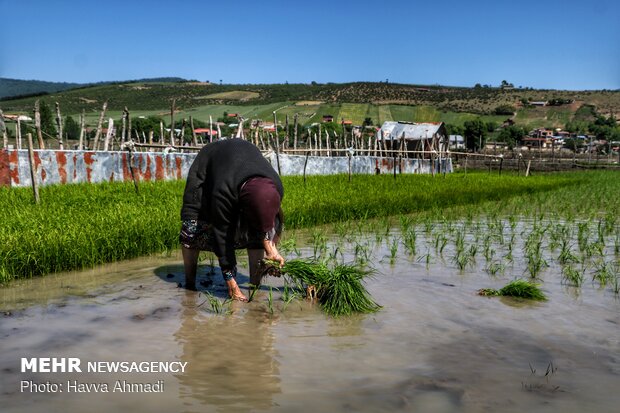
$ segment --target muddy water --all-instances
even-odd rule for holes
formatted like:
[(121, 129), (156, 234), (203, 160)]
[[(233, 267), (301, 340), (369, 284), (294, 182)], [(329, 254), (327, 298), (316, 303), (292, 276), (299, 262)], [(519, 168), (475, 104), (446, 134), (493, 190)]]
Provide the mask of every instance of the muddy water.
[[(154, 412), (302, 411), (543, 412), (617, 412), (620, 401), (620, 301), (614, 293), (586, 282), (579, 290), (563, 285), (553, 264), (543, 272), (543, 289), (550, 299), (542, 303), (529, 303), (506, 298), (486, 298), (475, 295), (479, 287), (499, 288), (523, 270), (518, 261), (504, 275), (492, 278), (483, 271), (482, 261), (460, 272), (450, 260), (451, 248), (446, 246), (445, 259), (438, 255), (428, 261), (407, 255), (401, 244), (395, 260), (390, 260), (389, 243), (387, 238), (368, 248), (378, 275), (366, 285), (375, 299), (385, 307), (377, 314), (333, 319), (324, 316), (317, 307), (301, 300), (284, 305), (275, 289), (273, 305), (269, 304), (269, 286), (282, 288), (282, 279), (270, 278), (251, 304), (224, 304), (226, 315), (213, 312), (204, 293), (188, 292), (176, 285), (183, 280), (180, 256), (154, 257), (110, 265), (91, 270), (17, 282), (0, 291), (1, 317), (0, 326), (0, 401), (3, 412), (143, 411)], [(85, 368), (88, 361), (187, 361), (185, 372), (118, 373), (21, 373), (21, 357), (78, 357)], [(226, 292), (218, 274), (212, 275), (205, 264), (199, 277), (202, 291), (208, 291), (222, 302)], [(163, 383), (163, 391), (155, 393), (133, 393), (113, 391), (117, 381), (135, 383)], [(21, 391), (21, 382), (62, 384), (63, 393)], [(107, 384), (109, 392), (68, 392), (77, 383)], [(341, 238), (332, 240), (341, 244), (346, 262), (353, 259), (354, 244), (361, 241)], [(433, 243), (419, 238), (421, 251)], [(242, 268), (239, 280), (247, 284), (246, 270)], [(304, 248), (301, 255), (313, 255), (313, 248)], [(336, 249), (331, 242), (326, 250)]]

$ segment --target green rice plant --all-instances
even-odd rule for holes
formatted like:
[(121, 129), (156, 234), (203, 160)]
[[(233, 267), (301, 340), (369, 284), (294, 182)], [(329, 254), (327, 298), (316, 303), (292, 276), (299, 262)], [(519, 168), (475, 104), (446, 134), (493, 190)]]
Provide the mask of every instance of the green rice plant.
[(413, 224), (413, 218), (409, 216), (400, 215), (399, 217), (400, 227), (401, 233), (405, 233), (409, 231)]
[[(617, 226), (616, 216), (620, 215), (620, 205), (617, 201), (620, 185), (616, 171), (592, 171), (587, 173), (540, 174), (526, 178), (504, 174), (500, 176), (476, 173), (450, 174), (438, 181), (431, 176), (402, 174), (397, 181), (388, 175), (358, 176), (349, 182), (348, 175), (320, 176), (308, 177), (305, 187), (303, 177), (291, 176), (282, 177), (286, 193), (283, 203), (287, 229), (306, 228), (324, 224), (393, 215), (415, 213), (426, 229), (432, 230), (434, 220), (465, 217), (470, 227), (482, 229), (477, 220), (486, 213), (491, 217), (506, 216), (513, 232), (519, 228), (517, 223), (520, 218), (570, 217), (584, 221), (605, 217), (602, 227)], [(154, 253), (169, 252), (178, 248), (179, 212), (185, 181), (140, 182), (140, 193), (136, 194), (132, 183), (77, 184), (40, 187), (41, 204), (33, 204), (31, 188), (0, 188), (0, 284), (14, 279), (95, 266), (107, 262), (122, 260)], [(620, 238), (614, 245), (620, 255)]]
[(430, 267), (431, 261), (431, 256), (430, 251), (427, 250), (426, 254), (422, 255), (423, 256), (418, 257), (417, 261), (420, 262), (420, 261), (424, 261), (427, 269)]
[(406, 250), (410, 255), (415, 256), (417, 248), (416, 246), (417, 236), (414, 228), (409, 228), (404, 232), (403, 237), (403, 243)]
[(278, 246), (278, 249), (282, 255), (287, 255), (294, 253), (296, 256), (300, 256), (301, 254), (297, 246), (297, 241), (293, 236), (292, 238), (288, 238), (281, 241)]
[(584, 278), (583, 272), (581, 272), (569, 265), (566, 265), (562, 270), (562, 283), (577, 287), (581, 287), (583, 282)]
[(579, 262), (579, 258), (574, 255), (571, 251), (571, 247), (566, 239), (562, 239), (561, 244), (561, 251), (558, 257), (558, 262), (563, 265), (573, 263)]
[(485, 246), (483, 253), (484, 253), (485, 260), (488, 262), (492, 260), (496, 252), (494, 249), (489, 246)]
[[(331, 261), (337, 262), (344, 259), (344, 256), (339, 245), (334, 245), (333, 244), (331, 253), (329, 253), (328, 260)], [(340, 260), (338, 258), (338, 256), (340, 256)]]
[(478, 248), (477, 244), (473, 243), (475, 244), (471, 244), (469, 248), (468, 253), (470, 257), (472, 262), (474, 262), (477, 254)]
[(389, 245), (390, 254), (389, 259), (390, 257), (390, 263), (393, 264), (397, 256), (399, 243), (400, 241), (398, 237), (393, 237)]
[(597, 264), (593, 275), (592, 282), (597, 281), (600, 288), (604, 288), (608, 284), (612, 282), (615, 277), (614, 270), (612, 264), (603, 261)]
[(548, 300), (547, 298), (540, 288), (539, 285), (526, 280), (518, 279), (512, 281), (508, 284), (499, 290), (489, 289), (484, 289), (478, 290), (478, 294), (484, 296), (506, 296), (542, 301)]
[(582, 251), (584, 260), (590, 258), (594, 256), (604, 256), (604, 244), (601, 243), (597, 241), (586, 245), (585, 249)]
[(271, 316), (272, 315), (273, 315), (275, 310), (274, 309), (273, 291), (273, 287), (271, 286), (269, 286), (268, 303), (268, 310)]
[(373, 301), (363, 284), (364, 279), (373, 275), (373, 270), (354, 265), (340, 264), (329, 267), (324, 263), (313, 260), (296, 259), (287, 261), (280, 271), (292, 280), (298, 288), (303, 289), (309, 286), (314, 286), (320, 306), (328, 315), (335, 316), (349, 315), (353, 313), (374, 313), (382, 307)]
[(578, 223), (578, 241), (579, 251), (583, 251), (587, 248), (588, 244), (589, 236), (589, 231), (588, 222), (581, 222), (583, 223)]
[(326, 252), (327, 248), (327, 238), (324, 231), (320, 230), (314, 230), (311, 234), (312, 243), (313, 247), (313, 255), (315, 259), (319, 257)]
[(259, 289), (260, 287), (261, 286), (257, 285), (250, 284), (250, 291), (249, 295), (248, 302), (252, 302), (254, 297), (256, 293)]
[(548, 265), (547, 261), (544, 259), (540, 253), (530, 253), (526, 256), (527, 266), (527, 270), (529, 273), (531, 278), (537, 278), (543, 268), (547, 267)]
[(369, 262), (371, 258), (371, 254), (369, 246), (365, 244), (356, 243), (354, 252), (355, 260), (355, 261), (361, 265), (365, 265)]
[(218, 298), (213, 296), (210, 292), (206, 291), (203, 293), (207, 299), (202, 303), (197, 306), (200, 307), (208, 301), (211, 312), (218, 314), (230, 314), (231, 312), (230, 308), (231, 300), (227, 299), (222, 302)]
[(473, 262), (473, 259), (471, 255), (461, 252), (457, 252), (457, 256), (453, 257), (453, 262), (456, 264), (460, 271), (463, 271), (467, 266)]
[(499, 262), (491, 262), (486, 268), (485, 270), (488, 274), (492, 276), (496, 276), (498, 274), (503, 274), (505, 271), (505, 266), (503, 263)]

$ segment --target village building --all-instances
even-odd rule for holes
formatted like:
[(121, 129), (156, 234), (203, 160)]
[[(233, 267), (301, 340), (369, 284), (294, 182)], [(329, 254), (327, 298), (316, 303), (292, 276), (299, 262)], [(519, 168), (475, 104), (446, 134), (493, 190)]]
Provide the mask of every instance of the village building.
[(434, 154), (448, 151), (448, 137), (444, 122), (432, 123), (416, 123), (406, 122), (386, 121), (377, 132), (377, 139), (384, 142), (387, 150), (399, 150), (403, 145), (405, 150), (418, 152), (414, 156), (422, 158), (429, 158)]
[(334, 115), (323, 115), (322, 120), (325, 123), (329, 123), (333, 122), (334, 117), (332, 116)]
[(465, 141), (463, 136), (461, 135), (449, 135), (449, 149), (452, 150), (461, 150), (465, 149)]

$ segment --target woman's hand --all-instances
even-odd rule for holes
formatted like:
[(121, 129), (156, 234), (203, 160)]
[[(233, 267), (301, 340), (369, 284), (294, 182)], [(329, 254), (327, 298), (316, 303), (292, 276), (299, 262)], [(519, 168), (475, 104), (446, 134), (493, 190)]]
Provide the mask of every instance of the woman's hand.
[(280, 263), (280, 267), (284, 266), (285, 261), (278, 251), (275, 243), (269, 240), (263, 240), (263, 244), (265, 252), (265, 259), (276, 261)]

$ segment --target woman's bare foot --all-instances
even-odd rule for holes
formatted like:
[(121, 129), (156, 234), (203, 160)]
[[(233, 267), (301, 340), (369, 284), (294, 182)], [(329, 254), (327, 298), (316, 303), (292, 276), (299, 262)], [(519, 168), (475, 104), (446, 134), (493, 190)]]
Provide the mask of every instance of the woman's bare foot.
[(228, 288), (229, 297), (233, 300), (235, 300), (243, 302), (248, 302), (248, 300), (246, 296), (242, 293), (236, 282), (234, 278), (231, 279), (227, 281), (226, 281)]

